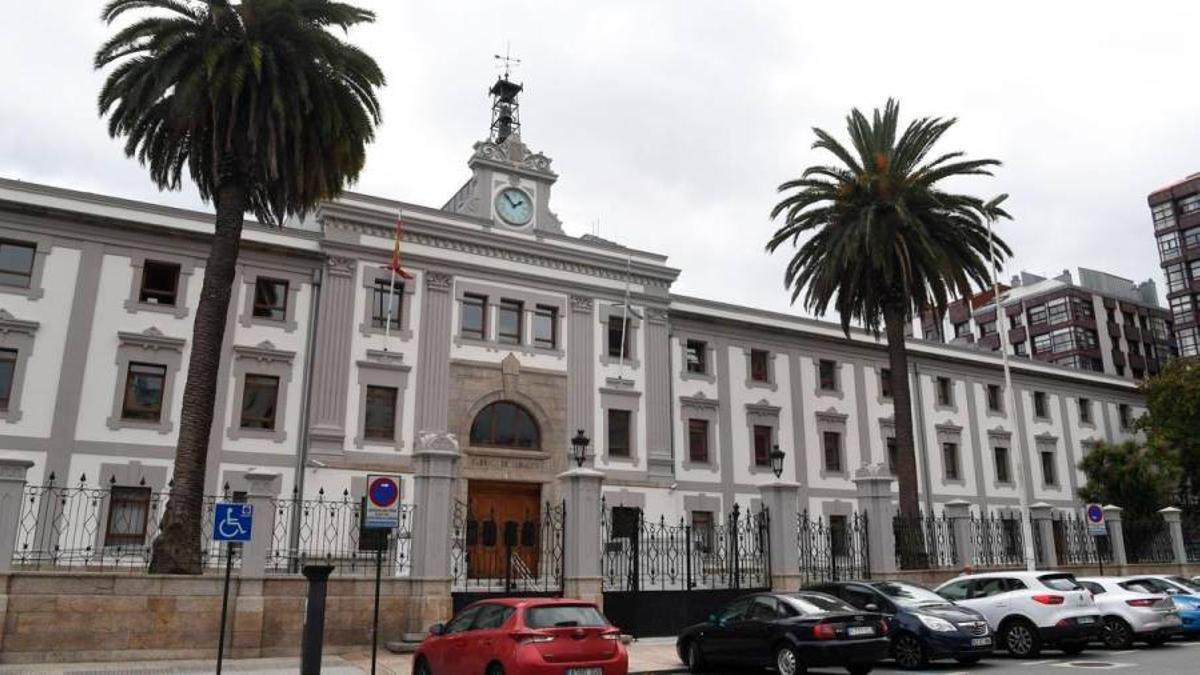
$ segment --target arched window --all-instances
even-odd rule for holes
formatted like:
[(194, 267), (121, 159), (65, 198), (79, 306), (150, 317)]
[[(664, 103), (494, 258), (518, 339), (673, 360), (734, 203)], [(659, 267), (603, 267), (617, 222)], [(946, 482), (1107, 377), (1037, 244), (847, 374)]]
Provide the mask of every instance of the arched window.
[(528, 449), (540, 449), (540, 435), (536, 422), (526, 409), (510, 401), (500, 401), (488, 405), (479, 412), (472, 425), (470, 432), (470, 443), (474, 446), (489, 446), (512, 447)]

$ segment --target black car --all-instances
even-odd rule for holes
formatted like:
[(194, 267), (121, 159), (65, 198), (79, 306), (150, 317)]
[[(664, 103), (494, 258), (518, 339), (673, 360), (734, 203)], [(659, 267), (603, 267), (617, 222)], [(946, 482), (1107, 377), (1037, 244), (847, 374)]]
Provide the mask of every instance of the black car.
[(684, 629), (677, 639), (677, 651), (692, 672), (701, 672), (712, 666), (741, 667), (772, 667), (781, 675), (803, 673), (809, 667), (843, 666), (853, 675), (865, 675), (888, 654), (887, 624), (882, 614), (859, 611), (835, 597), (815, 592), (761, 593), (739, 598), (722, 611), (709, 617), (709, 621)]
[(881, 612), (891, 615), (890, 632), (892, 655), (898, 666), (907, 669), (923, 668), (930, 660), (952, 658), (963, 664), (973, 664), (993, 652), (994, 640), (985, 617), (975, 610), (955, 605), (928, 589), (910, 583), (890, 581), (851, 581), (816, 585), (810, 589), (836, 596), (862, 611)]

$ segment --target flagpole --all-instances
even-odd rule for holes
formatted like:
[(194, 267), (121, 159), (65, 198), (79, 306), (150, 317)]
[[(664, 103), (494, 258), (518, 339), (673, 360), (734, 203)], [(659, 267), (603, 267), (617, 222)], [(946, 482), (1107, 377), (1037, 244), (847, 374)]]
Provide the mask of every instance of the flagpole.
[(394, 264), (390, 266), (391, 271), (390, 278), (388, 300), (388, 305), (384, 314), (385, 322), (385, 336), (384, 351), (388, 351), (388, 346), (390, 342), (390, 326), (392, 318), (392, 310), (394, 306), (395, 283), (396, 271)]
[(627, 270), (625, 282), (625, 290), (623, 306), (621, 341), (619, 359), (619, 379), (624, 380), (624, 364), (625, 348), (627, 340), (628, 320), (630, 296), (631, 256), (627, 253)]

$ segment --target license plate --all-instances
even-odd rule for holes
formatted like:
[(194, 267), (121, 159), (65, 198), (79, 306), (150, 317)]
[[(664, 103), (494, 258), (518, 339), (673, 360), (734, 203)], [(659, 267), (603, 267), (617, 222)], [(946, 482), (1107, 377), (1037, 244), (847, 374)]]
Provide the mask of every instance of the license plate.
[(992, 644), (992, 638), (988, 637), (983, 638), (975, 638), (971, 640), (971, 646), (976, 647), (988, 646)]
[(1091, 616), (1082, 616), (1077, 619), (1077, 623), (1082, 624), (1091, 624), (1095, 622), (1095, 618)]
[(849, 636), (853, 636), (874, 635), (876, 630), (872, 627), (850, 627), (847, 632)]
[(602, 668), (594, 667), (590, 667), (588, 668), (568, 668), (565, 675), (603, 675)]

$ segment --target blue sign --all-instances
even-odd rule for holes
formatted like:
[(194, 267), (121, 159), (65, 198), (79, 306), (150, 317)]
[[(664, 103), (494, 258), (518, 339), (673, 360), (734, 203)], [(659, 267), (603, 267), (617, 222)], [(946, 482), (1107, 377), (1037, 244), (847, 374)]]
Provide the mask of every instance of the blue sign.
[(1085, 513), (1089, 534), (1093, 536), (1102, 536), (1107, 535), (1107, 530), (1103, 508), (1100, 504), (1093, 503), (1087, 505), (1085, 509)]
[(213, 540), (229, 542), (248, 542), (251, 537), (251, 533), (253, 517), (253, 508), (250, 504), (232, 503), (216, 503), (214, 511)]
[(394, 529), (399, 527), (400, 488), (398, 477), (383, 475), (367, 475), (367, 497), (363, 526), (368, 529)]

